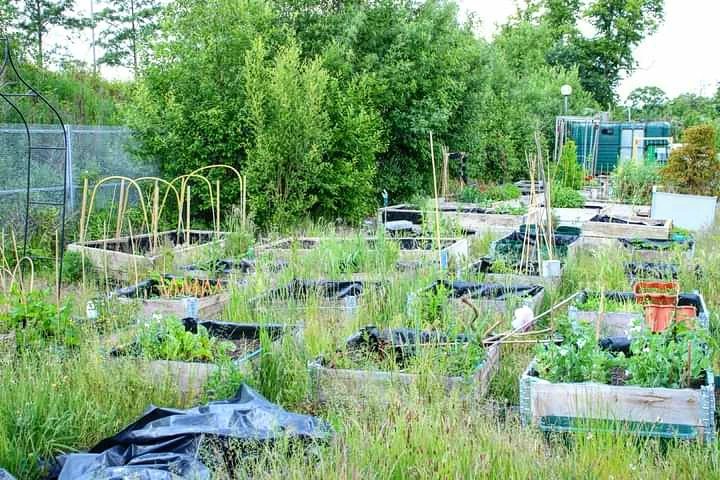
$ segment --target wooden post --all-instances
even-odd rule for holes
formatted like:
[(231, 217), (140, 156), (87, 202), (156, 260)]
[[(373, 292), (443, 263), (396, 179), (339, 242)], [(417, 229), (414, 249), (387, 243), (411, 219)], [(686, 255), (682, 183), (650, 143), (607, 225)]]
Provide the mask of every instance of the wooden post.
[(186, 191), (186, 242), (189, 246), (190, 242), (190, 187), (188, 184)]
[(216, 179), (216, 233), (216, 237), (219, 238), (220, 232), (220, 181)]
[(123, 178), (120, 185), (120, 192), (118, 204), (117, 217), (116, 224), (115, 239), (118, 240), (121, 234), (122, 226), (122, 221), (124, 213), (123, 210), (123, 206), (126, 193), (125, 192), (125, 181)]
[(430, 142), (431, 158), (433, 178), (433, 182), (435, 201), (435, 228), (436, 232), (438, 253), (441, 267), (442, 265), (442, 247), (440, 239), (440, 221), (439, 208), (438, 189), (434, 154), (433, 135), (431, 130), (430, 133)]
[(151, 229), (152, 229), (153, 248), (157, 248), (158, 240), (159, 216), (159, 182), (156, 180), (154, 184), (153, 197), (152, 219), (151, 221), (152, 225)]
[[(87, 177), (85, 177), (83, 183), (83, 189), (81, 205), (79, 232), (79, 242), (82, 243), (85, 239), (86, 205), (89, 182)], [(85, 258), (85, 249), (82, 247), (81, 252), (82, 285), (83, 294), (86, 289)]]

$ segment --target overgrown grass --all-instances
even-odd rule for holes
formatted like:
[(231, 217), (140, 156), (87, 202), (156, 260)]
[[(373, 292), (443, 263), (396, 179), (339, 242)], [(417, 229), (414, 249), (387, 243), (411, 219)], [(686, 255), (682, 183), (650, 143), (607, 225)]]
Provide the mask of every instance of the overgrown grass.
[[(231, 396), (243, 380), (288, 409), (312, 413), (330, 420), (337, 432), (334, 441), (308, 450), (282, 441), (249, 456), (237, 445), (238, 462), (212, 462), (218, 456), (210, 444), (202, 459), (214, 470), (215, 478), (428, 478), (720, 478), (717, 446), (639, 439), (630, 435), (596, 433), (569, 437), (549, 436), (520, 426), (518, 415), (518, 379), (533, 357), (532, 345), (503, 345), (499, 367), (486, 398), (472, 401), (442, 387), (440, 378), (448, 366), (429, 354), (418, 359), (423, 380), (414, 386), (390, 390), (386, 398), (316, 403), (314, 382), (306, 363), (320, 355), (330, 356), (363, 326), (435, 328), (453, 331), (452, 319), (434, 320), (408, 308), (408, 295), (448, 276), (430, 264), (410, 273), (396, 270), (394, 246), (374, 253), (362, 248), (361, 233), (343, 241), (327, 226), (312, 226), (306, 231), (327, 238), (316, 253), (290, 253), (288, 269), (274, 271), (268, 267), (274, 256), (258, 255), (258, 273), (233, 286), (231, 301), (222, 319), (245, 323), (279, 323), (302, 326), (302, 335), (286, 335), (276, 342), (262, 338), (263, 353), (252, 370), (243, 372), (226, 366), (211, 379), (202, 398), (182, 400), (175, 385), (154, 385), (144, 379), (142, 363), (129, 359), (109, 359), (100, 344), (101, 337), (121, 329), (134, 328), (135, 311), (116, 310), (114, 302), (103, 303), (101, 319), (93, 324), (83, 322), (81, 346), (63, 351), (48, 345), (17, 355), (7, 354), (0, 367), (3, 388), (0, 401), (0, 464), (20, 478), (41, 478), (40, 460), (51, 458), (59, 453), (88, 448), (104, 437), (112, 435), (140, 415), (149, 404), (171, 406)], [(631, 284), (622, 267), (632, 254), (618, 247), (584, 251), (568, 259), (560, 290), (546, 292), (546, 306), (579, 290), (629, 291)], [(314, 294), (257, 307), (251, 300), (296, 278), (305, 280), (354, 278), (368, 273), (383, 287), (366, 290), (357, 300), (357, 310), (348, 311), (343, 303)], [(720, 279), (719, 231), (699, 235), (695, 257), (678, 268), (683, 291), (701, 290), (712, 313), (711, 328), (716, 335), (720, 293), (714, 288)], [(102, 292), (68, 290), (77, 300), (74, 317), (83, 317), (84, 301)], [(473, 257), (486, 253), (490, 236), (474, 238)], [(484, 312), (478, 322), (484, 326), (495, 323), (496, 317)], [(495, 331), (507, 330), (512, 316), (509, 311)], [(703, 267), (701, 277), (693, 270), (696, 263)], [(386, 365), (390, 369), (402, 370), (400, 365)]]

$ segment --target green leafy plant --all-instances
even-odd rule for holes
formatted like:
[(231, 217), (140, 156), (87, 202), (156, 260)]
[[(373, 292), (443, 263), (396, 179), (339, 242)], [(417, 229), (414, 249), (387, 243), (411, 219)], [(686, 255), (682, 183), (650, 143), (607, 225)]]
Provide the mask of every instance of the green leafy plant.
[(471, 185), (463, 187), (458, 193), (458, 200), (467, 203), (477, 203), (487, 205), (493, 202), (513, 200), (521, 197), (521, 190), (515, 185), (511, 183), (494, 185), (484, 187), (471, 186)]
[(631, 347), (631, 354), (626, 361), (626, 367), (629, 378), (626, 383), (646, 387), (683, 388), (690, 386), (695, 382), (703, 379), (705, 371), (711, 367), (712, 359), (708, 351), (708, 346), (711, 341), (708, 333), (700, 329), (689, 328), (683, 323), (674, 323), (672, 327), (658, 334), (653, 334), (647, 326), (642, 326), (637, 334), (633, 336)]
[(557, 163), (553, 177), (556, 188), (560, 185), (573, 190), (578, 190), (583, 187), (585, 175), (583, 169), (577, 160), (577, 151), (575, 142), (569, 139), (563, 146), (560, 158)]
[(585, 200), (581, 193), (571, 188), (561, 185), (554, 185), (551, 191), (551, 203), (554, 208), (580, 208), (584, 206)]
[(49, 300), (50, 292), (35, 290), (28, 293), (22, 292), (18, 289), (13, 289), (3, 300), (7, 307), (0, 315), (0, 323), (5, 332), (15, 331), (18, 344), (26, 346), (46, 340), (51, 340), (69, 346), (77, 346), (80, 342), (80, 328), (73, 320), (71, 316), (72, 303), (68, 300), (59, 305)]
[(159, 359), (191, 362), (195, 361), (204, 362), (221, 362), (229, 359), (230, 352), (235, 348), (231, 342), (222, 341), (210, 336), (206, 328), (200, 325), (197, 328), (197, 334), (187, 331), (182, 321), (176, 318), (169, 317), (161, 320), (145, 323), (142, 327), (135, 340), (134, 348), (137, 354), (150, 359)]

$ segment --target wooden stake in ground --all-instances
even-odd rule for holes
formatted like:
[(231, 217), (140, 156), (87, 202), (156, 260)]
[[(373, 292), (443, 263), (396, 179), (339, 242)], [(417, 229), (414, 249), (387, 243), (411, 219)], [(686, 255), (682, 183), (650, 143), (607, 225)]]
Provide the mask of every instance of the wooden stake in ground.
[(122, 226), (123, 214), (124, 216), (123, 207), (126, 193), (125, 190), (125, 179), (121, 180), (119, 196), (117, 215), (115, 235), (115, 239), (118, 240), (121, 234)]
[(189, 246), (190, 242), (190, 186), (188, 185), (186, 189), (186, 242)]
[(440, 238), (440, 226), (439, 203), (438, 189), (436, 171), (434, 152), (433, 137), (432, 130), (430, 133), (430, 148), (432, 168), (435, 206), (435, 225), (437, 245), (440, 264), (442, 267), (442, 248)]
[[(85, 225), (86, 205), (89, 183), (88, 178), (85, 176), (83, 183), (83, 191), (82, 195), (79, 231), (79, 240), (81, 244), (85, 239)], [(85, 249), (80, 249), (81, 257), (82, 281), (82, 288), (84, 294), (86, 290), (85, 254)]]

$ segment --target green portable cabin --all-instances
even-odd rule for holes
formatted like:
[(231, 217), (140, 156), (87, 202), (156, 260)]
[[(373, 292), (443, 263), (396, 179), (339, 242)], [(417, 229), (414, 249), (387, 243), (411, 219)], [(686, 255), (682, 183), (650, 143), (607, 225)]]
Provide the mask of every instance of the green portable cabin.
[(568, 135), (575, 141), (577, 148), (578, 161), (587, 168), (592, 162), (593, 151), (597, 152), (595, 164), (595, 174), (602, 174), (612, 171), (619, 161), (628, 160), (634, 157), (664, 163), (669, 153), (671, 127), (669, 122), (613, 122), (590, 120), (572, 120), (568, 122)]

